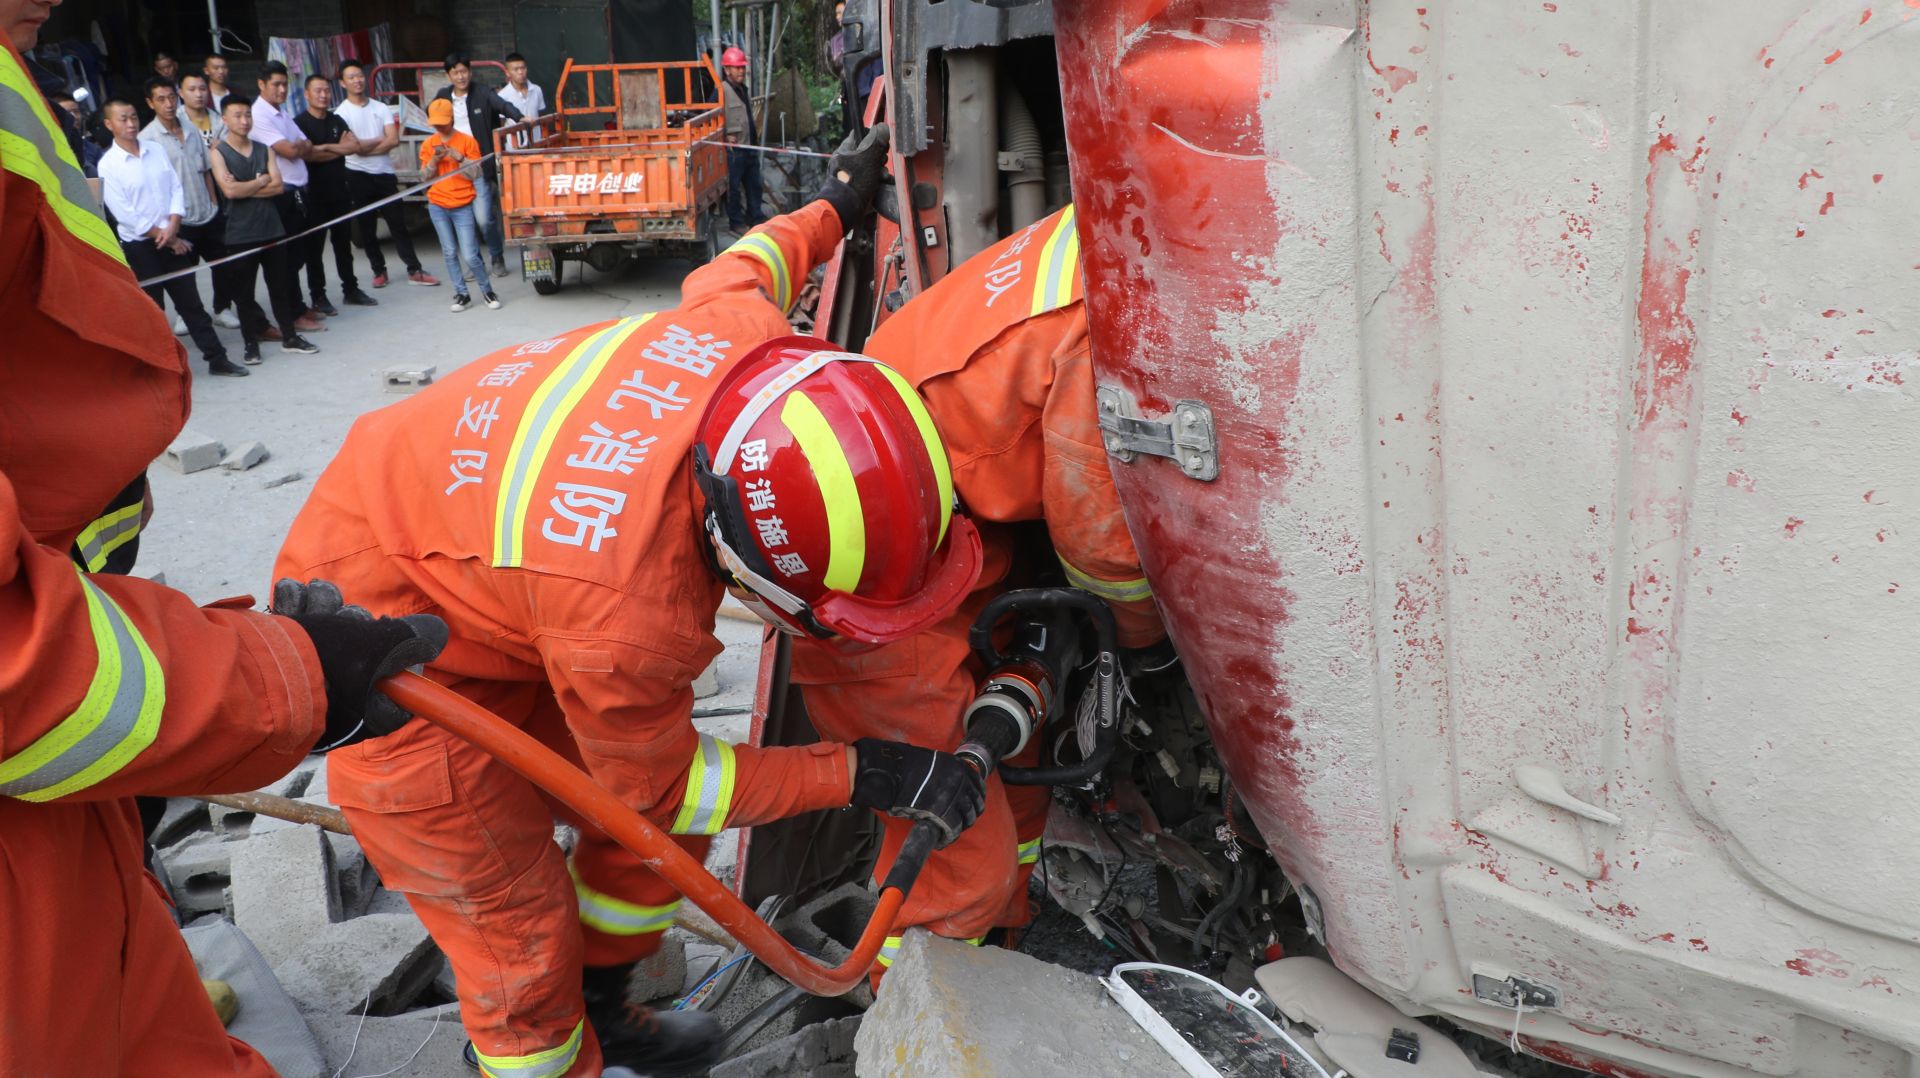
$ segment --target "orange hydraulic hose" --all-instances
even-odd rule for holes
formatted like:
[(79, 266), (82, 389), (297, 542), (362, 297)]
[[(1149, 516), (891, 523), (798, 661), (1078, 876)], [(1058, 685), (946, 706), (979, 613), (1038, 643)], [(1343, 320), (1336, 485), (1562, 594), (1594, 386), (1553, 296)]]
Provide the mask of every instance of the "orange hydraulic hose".
[(864, 981), (906, 896), (897, 886), (883, 888), (876, 910), (847, 960), (829, 969), (801, 954), (667, 835), (535, 738), (449, 689), (417, 674), (406, 672), (382, 680), (379, 688), (402, 708), (474, 744), (578, 812), (661, 875), (773, 971), (810, 994), (838, 997)]

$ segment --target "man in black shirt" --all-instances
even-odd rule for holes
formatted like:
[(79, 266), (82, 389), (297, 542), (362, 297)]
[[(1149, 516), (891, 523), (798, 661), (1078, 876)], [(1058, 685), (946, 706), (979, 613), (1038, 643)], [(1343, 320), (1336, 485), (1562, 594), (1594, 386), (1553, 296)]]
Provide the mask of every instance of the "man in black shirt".
[[(331, 112), (331, 82), (322, 75), (312, 75), (305, 84), (307, 108), (293, 120), (312, 147), (308, 155), (308, 219), (314, 224), (346, 216), (352, 209), (345, 158), (360, 151), (360, 143), (343, 119)], [(323, 234), (315, 236), (306, 251), (306, 272), (313, 308), (330, 317), (339, 313), (326, 299), (323, 261), (325, 241), (330, 236), (344, 301), (353, 306), (376, 306), (377, 301), (360, 290), (353, 271), (352, 221), (342, 219)]]
[(491, 255), (491, 271), (494, 276), (505, 276), (507, 271), (504, 261), (504, 232), (498, 200), (499, 186), (496, 162), (492, 159), (495, 128), (511, 125), (524, 119), (519, 110), (490, 87), (473, 80), (471, 63), (464, 54), (450, 54), (443, 64), (450, 81), (435, 97), (453, 102), (456, 130), (472, 136), (479, 144), (484, 160), (480, 171), (470, 174), (476, 190), (473, 210)]

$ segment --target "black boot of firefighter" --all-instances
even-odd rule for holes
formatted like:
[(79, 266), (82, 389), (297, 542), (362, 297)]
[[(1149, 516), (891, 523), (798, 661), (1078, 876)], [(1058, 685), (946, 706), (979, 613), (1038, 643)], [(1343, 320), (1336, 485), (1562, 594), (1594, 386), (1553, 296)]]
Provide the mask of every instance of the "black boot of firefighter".
[(586, 967), (583, 971), (583, 990), (587, 1019), (596, 1034), (606, 1067), (623, 1066), (649, 1078), (666, 1078), (701, 1073), (719, 1061), (726, 1030), (709, 1012), (694, 1010), (658, 1010), (626, 1001), (627, 985), (636, 963), (610, 967)]

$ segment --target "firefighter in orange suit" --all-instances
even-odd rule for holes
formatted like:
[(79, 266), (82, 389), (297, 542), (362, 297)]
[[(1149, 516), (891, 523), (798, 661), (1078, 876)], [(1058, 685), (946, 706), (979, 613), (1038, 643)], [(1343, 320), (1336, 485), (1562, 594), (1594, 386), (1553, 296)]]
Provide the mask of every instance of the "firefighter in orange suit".
[(144, 470), (181, 429), (189, 408), (186, 358), (157, 307), (138, 288), (59, 127), (21, 59), (49, 5), (0, 4), (11, 47), (0, 50), (0, 367), (0, 866), (0, 969), (0, 1075), (273, 1075), (271, 1065), (222, 1029), (161, 891), (144, 869), (144, 839), (132, 796), (245, 791), (272, 781), (313, 750), (404, 722), (389, 700), (368, 697), (373, 679), (433, 656), (430, 623), (359, 620), (338, 609), (303, 614), (303, 622), (236, 609), (200, 609), (185, 594), (126, 575), (148, 509)]
[[(361, 418), (297, 519), (278, 562), (282, 575), (334, 579), (370, 608), (393, 614), (433, 612), (451, 624), (452, 642), (427, 673), (583, 764), (600, 784), (672, 832), (696, 859), (720, 830), (849, 803), (938, 821), (950, 837), (974, 819), (983, 793), (976, 774), (952, 756), (879, 741), (778, 748), (727, 745), (693, 728), (691, 682), (721, 648), (711, 632), (725, 580), (758, 602), (745, 580), (843, 640), (877, 643), (915, 633), (951, 610), (979, 574), (979, 536), (940, 499), (946, 456), (922, 405), (896, 373), (786, 332), (796, 290), (871, 200), (885, 164), (884, 126), (858, 147), (842, 146), (822, 198), (751, 233), (684, 281), (679, 308), (590, 326), (495, 352), (405, 402)], [(626, 1006), (627, 977), (672, 922), (680, 896), (636, 859), (488, 755), (424, 723), (331, 757), (329, 788), (387, 886), (404, 892), (452, 963), (472, 1060), (490, 1076), (557, 1078), (620, 1064), (650, 1075), (690, 1073), (712, 1064), (722, 1031), (705, 1011), (651, 1012)], [(581, 828), (570, 862), (551, 839), (556, 810)], [(771, 560), (740, 552), (743, 527), (780, 549)], [(743, 522), (740, 496), (781, 510)], [(696, 442), (718, 419), (742, 436)]]
[[(966, 642), (971, 619), (989, 598), (1010, 586), (1011, 539), (1000, 525), (1045, 521), (1067, 582), (1102, 597), (1116, 614), (1123, 647), (1144, 647), (1165, 636), (1119, 504), (1098, 425), (1074, 211), (1070, 205), (966, 261), (881, 324), (864, 351), (900, 371), (924, 397), (949, 451), (958, 498), (986, 538), (986, 565), (973, 596), (959, 611), (919, 637), (853, 657), (801, 646), (793, 649), (793, 680), (802, 686), (808, 714), (821, 736), (834, 739), (885, 737), (950, 751), (962, 742), (961, 718), (983, 675)], [(1039, 857), (1049, 798), (1046, 788), (1003, 786), (994, 778), (981, 822), (931, 859), (898, 922), (959, 939), (976, 939), (995, 926), (1023, 926), (1029, 919), (1025, 883)], [(891, 820), (875, 878), (884, 875), (905, 832)], [(999, 821), (1010, 813), (1015, 842), (1002, 842)], [(1037, 742), (1011, 763), (1030, 764), (1039, 751)], [(899, 944), (894, 936), (878, 962), (887, 966)]]

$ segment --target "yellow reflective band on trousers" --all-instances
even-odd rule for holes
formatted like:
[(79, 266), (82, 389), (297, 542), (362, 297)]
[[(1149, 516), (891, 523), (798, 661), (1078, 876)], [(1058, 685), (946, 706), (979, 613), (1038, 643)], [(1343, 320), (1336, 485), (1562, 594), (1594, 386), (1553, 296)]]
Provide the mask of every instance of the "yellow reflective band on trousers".
[(733, 746), (702, 733), (694, 759), (689, 769), (682, 805), (670, 830), (674, 834), (714, 835), (725, 829), (736, 782), (736, 762)]
[(1062, 557), (1060, 562), (1071, 584), (1108, 601), (1125, 603), (1144, 601), (1153, 598), (1153, 592), (1146, 578), (1118, 581), (1107, 581), (1091, 576), (1069, 563)]
[(520, 567), (524, 556), (522, 538), (537, 482), (560, 428), (622, 344), (654, 316), (650, 314), (625, 319), (584, 339), (541, 381), (523, 411), (510, 446), (497, 497), (494, 530), (493, 567)]
[[(882, 948), (878, 953), (875, 960), (876, 964), (884, 968), (889, 968), (897, 958), (903, 940), (903, 936), (889, 936), (884, 939)], [(981, 946), (985, 935), (959, 941), (971, 946)]]
[(1017, 848), (1019, 865), (1028, 865), (1037, 863), (1040, 857), (1042, 848), (1042, 839), (1037, 838), (1030, 841), (1019, 844)]
[(475, 1050), (483, 1074), (491, 1078), (559, 1078), (567, 1072), (577, 1060), (582, 1045), (584, 1018), (574, 1029), (568, 1039), (559, 1047), (528, 1055), (513, 1057), (488, 1055)]
[(8, 50), (0, 49), (0, 167), (38, 186), (58, 218), (70, 233), (124, 266), (125, 260), (116, 236), (106, 222), (63, 133), (31, 78)]
[(1075, 278), (1080, 268), (1080, 244), (1074, 224), (1075, 210), (1071, 204), (1061, 214), (1059, 222), (1042, 248), (1030, 313), (1035, 316), (1066, 306), (1072, 301)]
[(791, 308), (794, 298), (792, 275), (785, 253), (771, 236), (763, 232), (747, 235), (728, 248), (724, 254), (742, 254), (752, 256), (766, 266), (774, 282), (774, 300), (783, 312)]
[(581, 923), (607, 935), (632, 936), (664, 931), (672, 925), (681, 903), (678, 899), (665, 905), (651, 906), (631, 903), (588, 887), (580, 878), (569, 860), (569, 871), (572, 876), (579, 904)]
[(164, 677), (155, 656), (121, 608), (91, 581), (81, 575), (97, 659), (94, 675), (79, 708), (17, 755), (0, 762), (0, 795), (31, 801), (47, 801), (83, 790), (115, 774), (155, 740), (165, 702)]
[(905, 378), (885, 364), (876, 364), (883, 374), (901, 395), (919, 430), (935, 472), (941, 515), (937, 542), (944, 540), (954, 503), (951, 469), (944, 445), (925, 403)]
[(75, 540), (75, 544), (88, 572), (99, 573), (113, 553), (137, 537), (141, 530), (145, 499), (105, 514), (88, 525)]
[(782, 406), (781, 419), (802, 451), (818, 485), (828, 523), (829, 563), (822, 580), (827, 588), (847, 592), (855, 591), (863, 574), (867, 545), (863, 508), (851, 465), (839, 440), (819, 408), (803, 392), (789, 392)]

